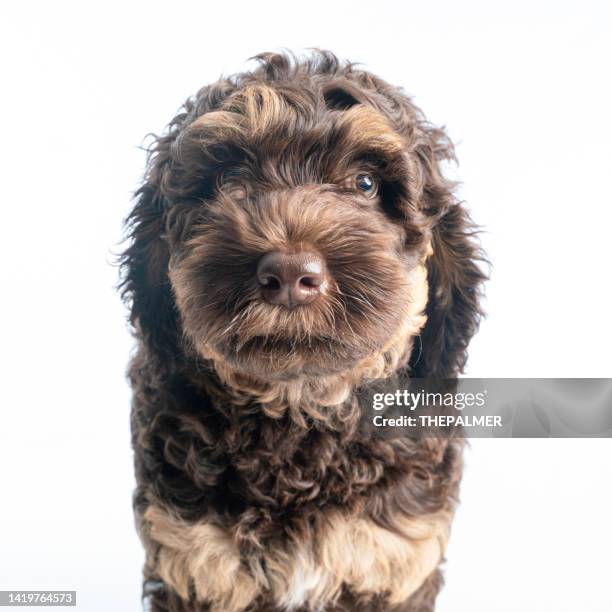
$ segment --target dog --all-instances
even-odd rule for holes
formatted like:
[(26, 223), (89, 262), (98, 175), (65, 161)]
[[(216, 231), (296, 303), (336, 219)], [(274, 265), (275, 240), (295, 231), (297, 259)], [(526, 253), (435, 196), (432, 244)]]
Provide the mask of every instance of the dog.
[(287, 53), (261, 53), (253, 70), (216, 81), (191, 97), (149, 149), (146, 173), (127, 221), (129, 243), (122, 255), (122, 290), (138, 345), (128, 373), (134, 395), (131, 421), (137, 485), (134, 500), (137, 529), (145, 547), (144, 598), (148, 610), (171, 612), (430, 612), (442, 583), (440, 572), (461, 477), (462, 443), (459, 439), (375, 440), (360, 435), (355, 390), (367, 381), (405, 372), (416, 378), (454, 378), (464, 369), (469, 342), (481, 321), (482, 256), (469, 215), (454, 194), (456, 185), (443, 176), (443, 163), (454, 159), (454, 147), (443, 129), (433, 126), (402, 90), (324, 50), (300, 58)]

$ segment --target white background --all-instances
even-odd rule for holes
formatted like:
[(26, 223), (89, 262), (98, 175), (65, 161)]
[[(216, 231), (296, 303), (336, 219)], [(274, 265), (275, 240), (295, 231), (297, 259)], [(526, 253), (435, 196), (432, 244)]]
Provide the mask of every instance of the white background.
[[(121, 221), (143, 170), (144, 156), (138, 147), (147, 131), (160, 132), (185, 98), (220, 75), (245, 68), (245, 59), (263, 50), (320, 46), (358, 62), (411, 93), (432, 121), (445, 125), (458, 146), (462, 192), (476, 219), (487, 230), (482, 239), (494, 266), (486, 307), (490, 315), (471, 346), (470, 376), (611, 376), (610, 253), (612, 142), (610, 66), (612, 13), (609, 2), (351, 2), (308, 2), (124, 3), (3, 2), (0, 9), (0, 133), (2, 289), (0, 464), (0, 589), (77, 589), (80, 611), (137, 611), (142, 554), (131, 521), (132, 468), (128, 426), (130, 395), (123, 376), (132, 343), (125, 324), (125, 312), (113, 289), (118, 271), (111, 265), (121, 237)], [(610, 552), (612, 545), (612, 443), (608, 440), (474, 441), (468, 454), (461, 506), (448, 554), (447, 585), (439, 601), (439, 612), (611, 611)]]

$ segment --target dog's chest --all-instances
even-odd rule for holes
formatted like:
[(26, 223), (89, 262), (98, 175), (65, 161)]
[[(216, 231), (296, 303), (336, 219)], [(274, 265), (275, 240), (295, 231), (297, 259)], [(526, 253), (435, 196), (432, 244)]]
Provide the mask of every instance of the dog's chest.
[(322, 516), (317, 528), (299, 534), (289, 534), (282, 539), (264, 544), (258, 551), (245, 555), (241, 550), (239, 533), (234, 529), (203, 521), (188, 523), (173, 516), (156, 506), (150, 506), (145, 514), (146, 535), (157, 549), (155, 571), (164, 582), (187, 599), (193, 592), (198, 600), (207, 602), (215, 612), (238, 612), (244, 610), (255, 601), (264, 600), (288, 610), (294, 610), (305, 604), (316, 610), (339, 598), (346, 587), (358, 595), (388, 594), (390, 604), (396, 604), (406, 600), (435, 568), (442, 558), (447, 538), (450, 516), (445, 513), (416, 518), (396, 517), (397, 532), (387, 531), (366, 518), (337, 511), (331, 511)]

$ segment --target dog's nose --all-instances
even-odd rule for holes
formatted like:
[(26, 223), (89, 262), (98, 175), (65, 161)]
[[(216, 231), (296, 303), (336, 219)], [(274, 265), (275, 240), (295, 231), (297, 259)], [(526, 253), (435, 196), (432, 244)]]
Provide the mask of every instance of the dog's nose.
[(263, 298), (270, 304), (280, 304), (290, 308), (295, 306), (312, 303), (322, 292), (327, 282), (327, 274), (324, 260), (317, 254), (310, 252), (300, 252), (291, 254), (279, 252), (270, 252), (263, 256), (257, 265), (257, 278)]

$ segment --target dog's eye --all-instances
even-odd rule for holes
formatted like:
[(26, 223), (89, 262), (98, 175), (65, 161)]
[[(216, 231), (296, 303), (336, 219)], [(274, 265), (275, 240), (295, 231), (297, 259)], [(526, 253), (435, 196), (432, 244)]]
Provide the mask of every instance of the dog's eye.
[(356, 176), (355, 181), (355, 187), (369, 197), (373, 197), (377, 194), (378, 185), (375, 179), (371, 174), (365, 173), (361, 173)]

